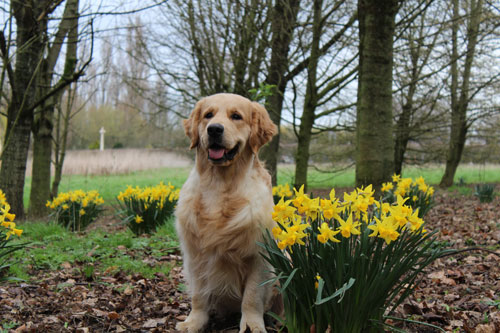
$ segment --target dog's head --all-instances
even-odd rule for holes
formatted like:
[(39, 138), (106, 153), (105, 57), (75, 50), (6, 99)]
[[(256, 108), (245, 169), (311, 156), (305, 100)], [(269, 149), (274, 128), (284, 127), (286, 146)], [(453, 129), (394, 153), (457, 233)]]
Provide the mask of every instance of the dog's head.
[(241, 96), (233, 94), (216, 94), (202, 99), (196, 105), (189, 118), (184, 121), (185, 132), (191, 139), (191, 149), (196, 147), (206, 152), (209, 160), (212, 164), (223, 166), (229, 165), (241, 154), (246, 151), (256, 154), (261, 146), (268, 142), (277, 131), (277, 127), (273, 123), (264, 107)]

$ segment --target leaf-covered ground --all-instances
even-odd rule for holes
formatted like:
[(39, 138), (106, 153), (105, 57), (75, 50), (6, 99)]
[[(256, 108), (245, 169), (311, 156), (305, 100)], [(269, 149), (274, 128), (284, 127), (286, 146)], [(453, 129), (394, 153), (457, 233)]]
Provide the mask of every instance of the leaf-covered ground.
[[(148, 250), (141, 251), (122, 248), (121, 251), (137, 258), (150, 265), (170, 263), (173, 267), (168, 276), (160, 272), (149, 278), (136, 274), (126, 274), (120, 271), (88, 272), (80, 262), (64, 262), (59, 270), (30, 270), (31, 282), (0, 284), (0, 326), (4, 331), (19, 332), (173, 332), (177, 321), (184, 320), (189, 310), (189, 303), (182, 280), (181, 259), (178, 252), (160, 257), (150, 255)], [(389, 322), (407, 332), (500, 332), (500, 198), (489, 204), (481, 204), (474, 197), (448, 192), (441, 192), (436, 195), (436, 206), (427, 216), (428, 229), (440, 229), (439, 238), (442, 244), (454, 248), (471, 248), (471, 250), (437, 260), (422, 276), (421, 284), (408, 301), (398, 307), (395, 316), (406, 320), (395, 319)], [(237, 318), (232, 318), (222, 323), (213, 323), (209, 331), (237, 331)], [(94, 255), (91, 249), (87, 255)]]

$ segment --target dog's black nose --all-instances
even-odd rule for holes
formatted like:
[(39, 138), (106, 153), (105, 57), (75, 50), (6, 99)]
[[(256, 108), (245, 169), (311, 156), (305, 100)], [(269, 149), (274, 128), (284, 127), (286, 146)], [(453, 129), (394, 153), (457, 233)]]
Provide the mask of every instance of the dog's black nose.
[(212, 137), (219, 137), (223, 134), (224, 130), (224, 126), (221, 124), (216, 123), (208, 126), (207, 129), (208, 135)]

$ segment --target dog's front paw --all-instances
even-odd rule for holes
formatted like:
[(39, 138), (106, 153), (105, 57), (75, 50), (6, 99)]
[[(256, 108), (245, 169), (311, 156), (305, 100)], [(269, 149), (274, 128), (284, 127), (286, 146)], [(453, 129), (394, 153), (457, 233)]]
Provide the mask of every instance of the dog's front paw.
[(244, 333), (248, 327), (252, 333), (266, 333), (267, 331), (266, 332), (263, 316), (262, 314), (247, 314), (243, 313), (242, 316), (240, 323), (240, 333)]
[(192, 311), (184, 322), (180, 322), (176, 324), (176, 329), (180, 331), (190, 333), (194, 333), (201, 332), (208, 322), (209, 318), (206, 313), (197, 311), (197, 312)]

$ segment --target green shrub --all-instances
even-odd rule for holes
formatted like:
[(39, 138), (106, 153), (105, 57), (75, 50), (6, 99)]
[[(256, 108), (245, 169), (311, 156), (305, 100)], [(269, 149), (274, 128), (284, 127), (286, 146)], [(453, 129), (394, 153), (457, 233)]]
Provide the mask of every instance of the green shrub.
[(88, 149), (92, 150), (96, 150), (100, 149), (100, 142), (98, 141), (93, 141), (95, 142), (90, 143), (88, 147)]
[(179, 195), (179, 189), (176, 189), (172, 184), (165, 185), (161, 182), (159, 185), (152, 187), (138, 188), (140, 187), (133, 188), (129, 185), (126, 190), (120, 193), (117, 198), (121, 208), (119, 214), (124, 222), (127, 223), (131, 231), (136, 235), (140, 235), (144, 233), (151, 233), (155, 232), (157, 228), (165, 223), (173, 214)]
[(266, 98), (273, 95), (276, 90), (276, 85), (268, 84), (261, 82), (258, 88), (254, 88), (249, 90), (250, 98), (253, 101), (261, 102), (265, 101)]
[(81, 231), (83, 230), (96, 219), (103, 210), (101, 206), (104, 202), (97, 191), (90, 191), (86, 192), (81, 190), (77, 190), (64, 193), (60, 193), (54, 200), (47, 202), (47, 206), (53, 211), (52, 215), (54, 216), (57, 223), (72, 231)]
[(474, 196), (475, 196), (479, 199), (481, 203), (487, 203), (492, 202), (495, 196), (494, 192), (495, 188), (496, 187), (492, 184), (481, 184), (475, 186), (475, 191)]
[(434, 234), (424, 230), (424, 221), (418, 216), (418, 212), (407, 204), (408, 198), (397, 195), (394, 204), (374, 200), (372, 188), (368, 186), (345, 194), (343, 202), (336, 198), (333, 189), (329, 199), (310, 198), (300, 190), (292, 200), (281, 199), (274, 209), (273, 218), (279, 225), (264, 235), (264, 257), (274, 268), (275, 278), (263, 283), (272, 283), (279, 279), (279, 289), (283, 296), (285, 311), (284, 324), (289, 332), (326, 332), (329, 328), (333, 332), (383, 332), (384, 318), (414, 290), (418, 273), (445, 251), (434, 245)]

